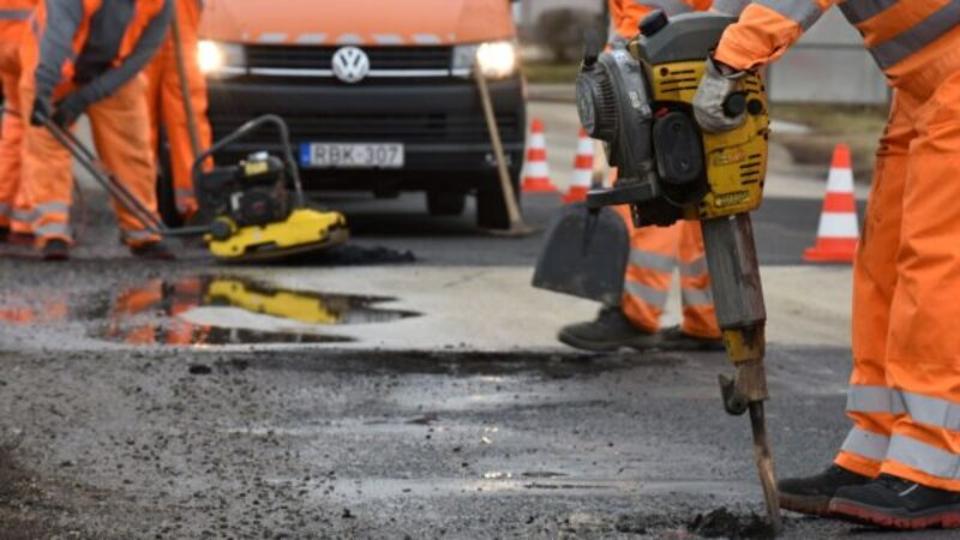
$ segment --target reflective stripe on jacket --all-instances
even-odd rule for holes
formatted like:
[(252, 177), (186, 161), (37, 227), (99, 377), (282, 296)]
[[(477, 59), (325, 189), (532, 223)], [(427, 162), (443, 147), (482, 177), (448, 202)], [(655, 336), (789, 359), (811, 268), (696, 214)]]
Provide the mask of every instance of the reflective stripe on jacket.
[(0, 0), (0, 42), (5, 43), (19, 43), (23, 32), (39, 0)]
[(960, 36), (960, 0), (810, 0), (756, 0), (743, 11), (739, 22), (728, 29), (716, 53), (717, 59), (738, 69), (748, 69), (769, 63), (780, 56), (833, 5), (837, 4), (848, 20), (863, 36), (865, 45), (880, 67), (889, 74), (898, 66), (950, 33)]

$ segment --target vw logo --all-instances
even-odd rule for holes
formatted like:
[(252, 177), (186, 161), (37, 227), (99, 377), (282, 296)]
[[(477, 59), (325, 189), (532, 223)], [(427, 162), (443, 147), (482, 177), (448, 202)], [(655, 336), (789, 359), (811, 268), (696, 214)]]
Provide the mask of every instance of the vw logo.
[(368, 55), (362, 50), (356, 47), (350, 46), (339, 48), (333, 55), (332, 62), (333, 72), (338, 79), (346, 83), (356, 83), (362, 80), (369, 74), (370, 68), (370, 61)]

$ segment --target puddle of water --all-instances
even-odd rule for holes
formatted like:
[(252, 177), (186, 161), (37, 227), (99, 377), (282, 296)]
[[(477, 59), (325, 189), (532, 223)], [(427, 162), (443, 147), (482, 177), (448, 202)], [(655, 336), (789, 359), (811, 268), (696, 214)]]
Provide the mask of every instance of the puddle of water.
[[(332, 327), (365, 324), (385, 323), (420, 315), (410, 311), (383, 309), (376, 305), (394, 300), (390, 297), (362, 296), (287, 289), (243, 277), (210, 275), (185, 277), (173, 280), (156, 279), (132, 286), (83, 295), (68, 292), (32, 291), (23, 293), (21, 298), (5, 298), (0, 304), (0, 320), (14, 324), (34, 326), (53, 326), (74, 321), (89, 323), (92, 337), (133, 345), (209, 346), (243, 344), (322, 344), (350, 342), (352, 338), (327, 332)], [(201, 324), (187, 321), (184, 315), (202, 307), (206, 319), (214, 322)], [(238, 312), (256, 320), (256, 326), (232, 323)]]

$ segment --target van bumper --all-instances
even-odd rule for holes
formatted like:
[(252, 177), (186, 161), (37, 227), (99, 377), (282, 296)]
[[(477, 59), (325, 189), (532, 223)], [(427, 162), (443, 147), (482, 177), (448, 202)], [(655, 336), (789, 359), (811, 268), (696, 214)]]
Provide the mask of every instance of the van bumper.
[[(414, 190), (445, 188), (452, 190), (471, 190), (495, 179), (496, 164), (477, 89), (472, 80), (450, 79), (423, 81), (381, 81), (351, 85), (322, 82), (237, 78), (208, 81), (209, 116), (217, 141), (250, 119), (263, 114), (278, 114), (289, 124), (295, 157), (301, 144), (319, 142), (342, 143), (403, 143), (405, 152), (404, 168), (369, 171), (300, 168), (306, 186), (313, 189)], [(518, 76), (504, 81), (491, 81), (489, 85), (497, 119), (512, 176), (517, 177), (523, 161), (526, 119), (524, 81)], [(281, 147), (276, 133), (266, 130), (226, 148), (216, 156), (218, 161), (228, 163), (239, 159), (251, 152), (263, 150), (279, 151)]]

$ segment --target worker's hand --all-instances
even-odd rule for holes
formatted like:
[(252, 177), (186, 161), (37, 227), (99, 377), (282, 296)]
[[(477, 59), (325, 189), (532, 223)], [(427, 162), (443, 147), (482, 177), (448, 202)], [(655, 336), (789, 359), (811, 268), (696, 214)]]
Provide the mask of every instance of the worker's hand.
[(46, 121), (52, 116), (52, 107), (49, 99), (37, 97), (34, 102), (30, 117), (30, 123), (34, 126), (42, 126), (46, 125)]
[(727, 104), (728, 99), (734, 95), (738, 80), (747, 73), (737, 71), (708, 57), (706, 64), (705, 75), (701, 81), (693, 102), (694, 114), (698, 123), (703, 130), (710, 133), (716, 133), (733, 130), (744, 124), (747, 110), (731, 111)]
[(52, 119), (56, 124), (64, 128), (67, 128), (73, 125), (85, 111), (88, 105), (87, 101), (77, 91), (68, 95), (56, 104)]

